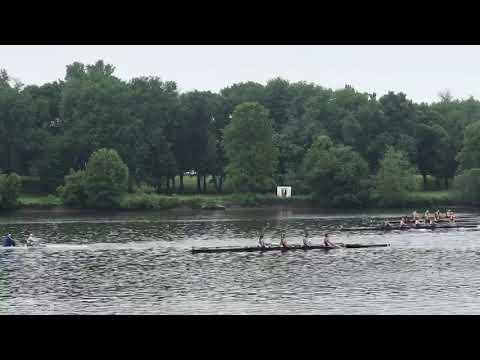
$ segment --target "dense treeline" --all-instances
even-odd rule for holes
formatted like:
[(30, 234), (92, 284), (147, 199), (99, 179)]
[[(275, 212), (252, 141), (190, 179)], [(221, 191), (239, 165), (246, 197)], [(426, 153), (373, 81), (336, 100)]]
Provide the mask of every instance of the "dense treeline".
[(128, 190), (132, 191), (142, 183), (151, 185), (159, 192), (183, 192), (183, 174), (193, 170), (197, 176), (197, 193), (205, 192), (209, 188), (221, 193), (227, 180), (239, 191), (254, 191), (269, 190), (276, 184), (293, 185), (296, 193), (311, 193), (336, 203), (365, 203), (371, 190), (387, 189), (378, 179), (391, 177), (384, 169), (398, 169), (397, 162), (403, 174), (418, 173), (426, 180), (428, 174), (448, 188), (457, 172), (479, 167), (480, 102), (474, 99), (454, 100), (449, 93), (442, 94), (438, 102), (430, 104), (417, 104), (408, 99), (405, 94), (391, 92), (377, 99), (375, 94), (362, 93), (349, 86), (335, 90), (304, 82), (292, 83), (280, 78), (272, 79), (265, 85), (253, 82), (233, 84), (217, 93), (206, 91), (179, 92), (175, 82), (162, 80), (156, 77), (142, 77), (124, 81), (114, 76), (114, 66), (99, 61), (92, 65), (76, 63), (67, 66), (65, 79), (39, 86), (14, 83), (4, 69), (0, 75), (0, 168), (3, 173), (38, 176), (45, 191), (52, 192), (65, 183), (65, 176), (80, 176), (70, 171), (87, 171), (87, 160), (100, 148), (114, 149), (128, 168)]

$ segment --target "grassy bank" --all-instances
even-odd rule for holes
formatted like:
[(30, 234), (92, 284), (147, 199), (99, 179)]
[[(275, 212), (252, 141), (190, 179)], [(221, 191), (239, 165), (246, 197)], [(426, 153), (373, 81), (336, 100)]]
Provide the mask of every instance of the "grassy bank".
[[(164, 209), (183, 208), (200, 209), (205, 206), (219, 205), (227, 207), (257, 207), (280, 206), (305, 207), (322, 207), (322, 204), (314, 202), (309, 195), (292, 196), (291, 198), (279, 198), (272, 194), (176, 194), (171, 196), (155, 194), (136, 193), (132, 194), (127, 194), (118, 200), (118, 208), (127, 210), (144, 209)], [(420, 191), (410, 193), (404, 203), (398, 205), (399, 207), (416, 208), (420, 209), (446, 206), (461, 205), (454, 200), (451, 191), (442, 191)], [(51, 195), (41, 195), (23, 194), (19, 199), (20, 207), (25, 208), (46, 208), (59, 207), (63, 206), (62, 201), (59, 197)]]
[[(200, 209), (205, 206), (221, 205), (227, 207), (238, 206), (253, 207), (260, 206), (293, 205), (303, 205), (308, 206), (311, 200), (311, 196), (296, 196), (286, 199), (278, 198), (272, 194), (186, 194), (169, 196), (156, 194), (135, 193), (133, 194), (127, 194), (118, 200), (118, 208), (127, 210), (144, 209), (162, 209), (185, 208)], [(19, 199), (19, 204), (21, 208), (48, 208), (64, 206), (60, 197), (52, 195), (44, 195), (22, 194)]]
[(154, 194), (128, 194), (119, 201), (121, 209), (169, 209), (179, 207), (187, 207), (195, 209), (199, 209), (205, 206), (219, 205), (227, 207), (234, 206), (272, 206), (285, 204), (298, 205), (307, 203), (311, 200), (311, 196), (296, 196), (286, 199), (278, 198), (272, 194), (209, 194), (187, 195), (175, 195), (169, 196)]
[(23, 207), (57, 207), (63, 205), (62, 201), (58, 196), (50, 195), (40, 195), (26, 194), (22, 194), (19, 199), (20, 206)]
[(442, 190), (440, 191), (419, 191), (410, 193), (405, 202), (406, 206), (411, 207), (416, 207), (423, 208), (428, 207), (443, 206), (454, 205), (459, 203), (455, 200), (452, 191)]

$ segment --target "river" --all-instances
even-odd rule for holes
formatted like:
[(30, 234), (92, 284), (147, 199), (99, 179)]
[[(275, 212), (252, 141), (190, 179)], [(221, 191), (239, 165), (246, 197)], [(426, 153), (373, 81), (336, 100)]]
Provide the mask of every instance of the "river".
[[(0, 233), (11, 232), (17, 240), (25, 239), (30, 231), (47, 246), (36, 248), (0, 249), (0, 314), (480, 314), (480, 233), (477, 229), (419, 230), (383, 232), (364, 231), (354, 232), (333, 232), (330, 240), (347, 243), (389, 243), (391, 247), (377, 248), (255, 253), (192, 254), (189, 250), (193, 247), (256, 245), (258, 229), (268, 220), (271, 226), (266, 235), (266, 241), (278, 243), (278, 231), (285, 228), (289, 243), (301, 243), (303, 227), (308, 227), (314, 242), (320, 243), (325, 229), (341, 225), (360, 225), (365, 218), (402, 215), (402, 212), (332, 213), (301, 209), (285, 210), (238, 210), (216, 212), (196, 211), (93, 213), (47, 212), (19, 212), (0, 215)], [(479, 213), (458, 213), (478, 221)]]

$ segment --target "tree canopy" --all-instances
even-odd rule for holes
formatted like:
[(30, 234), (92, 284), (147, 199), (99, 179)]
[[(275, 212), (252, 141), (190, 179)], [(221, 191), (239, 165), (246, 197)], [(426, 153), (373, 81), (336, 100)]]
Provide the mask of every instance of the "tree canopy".
[(271, 188), (277, 159), (277, 150), (273, 142), (273, 134), (272, 123), (270, 119), (268, 110), (263, 106), (258, 103), (252, 102), (248, 102), (237, 106), (232, 115), (232, 121), (224, 130), (226, 155), (229, 161), (227, 168), (227, 173), (235, 189), (241, 191), (248, 191), (252, 192)]
[[(129, 168), (129, 188), (133, 190), (135, 183), (148, 183), (159, 192), (183, 191), (183, 174), (193, 171), (197, 179), (197, 192), (215, 191), (222, 192), (224, 181), (232, 181), (237, 187), (262, 188), (266, 191), (275, 184), (294, 185), (296, 192), (311, 193), (313, 184), (302, 167), (305, 163), (329, 161), (325, 154), (318, 158), (313, 144), (319, 136), (328, 136), (332, 143), (334, 156), (342, 156), (345, 163), (359, 161), (355, 170), (338, 163), (333, 174), (363, 173), (366, 168), (369, 177), (377, 174), (384, 156), (390, 146), (402, 152), (423, 177), (432, 176), (446, 185), (459, 171), (479, 167), (480, 149), (480, 102), (473, 98), (458, 100), (447, 92), (441, 93), (438, 101), (430, 104), (412, 102), (405, 93), (389, 92), (382, 96), (361, 92), (348, 85), (339, 89), (331, 89), (307, 82), (292, 82), (276, 77), (263, 84), (249, 81), (229, 85), (217, 93), (209, 91), (180, 92), (175, 82), (148, 75), (125, 81), (116, 76), (116, 67), (100, 60), (92, 64), (74, 63), (67, 65), (64, 79), (40, 85), (26, 85), (13, 81), (5, 69), (0, 71), (0, 170), (7, 174), (12, 173), (39, 178), (44, 190), (50, 192), (63, 183), (70, 170), (83, 171), (91, 154), (101, 148), (114, 149)], [(337, 177), (333, 188), (338, 196), (353, 184)], [(257, 144), (262, 149), (250, 165), (246, 161), (254, 152), (249, 144)], [(249, 165), (261, 171), (254, 175)]]

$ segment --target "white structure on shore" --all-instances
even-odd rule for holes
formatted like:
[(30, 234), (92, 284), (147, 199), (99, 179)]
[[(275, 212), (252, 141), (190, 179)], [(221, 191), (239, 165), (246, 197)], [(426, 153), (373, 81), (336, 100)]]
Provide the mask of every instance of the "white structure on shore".
[(291, 197), (291, 186), (277, 186), (277, 196), (282, 198), (287, 197), (285, 198)]

